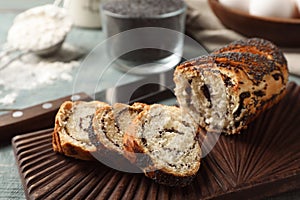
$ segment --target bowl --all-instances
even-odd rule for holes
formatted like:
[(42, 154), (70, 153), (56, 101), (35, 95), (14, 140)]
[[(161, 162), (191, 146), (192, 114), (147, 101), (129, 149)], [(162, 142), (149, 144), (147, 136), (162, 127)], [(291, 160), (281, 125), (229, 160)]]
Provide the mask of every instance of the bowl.
[[(186, 10), (186, 5), (183, 3), (175, 10), (161, 14), (153, 14), (148, 11), (142, 10), (142, 13), (134, 13), (135, 11), (130, 10), (128, 14), (127, 1), (123, 4), (120, 4), (119, 1), (109, 1), (108, 3), (104, 3), (100, 6), (103, 31), (109, 43), (109, 47), (107, 51), (111, 60), (115, 60), (114, 65), (117, 69), (127, 73), (142, 75), (145, 75), (165, 72), (171, 70), (180, 62), (182, 58), (184, 39), (185, 20)], [(121, 13), (110, 11), (111, 5), (118, 3), (115, 8), (121, 8)], [(145, 14), (145, 13), (149, 14), (144, 16), (138, 14)], [(122, 10), (127, 11), (122, 14)], [(144, 3), (148, 1), (140, 1)], [(134, 2), (139, 3), (139, 1)]]
[(296, 18), (287, 19), (285, 18), (258, 17), (239, 10), (229, 8), (224, 6), (217, 0), (208, 0), (210, 6), (212, 10), (224, 26), (237, 32), (247, 37), (258, 37), (263, 38), (269, 40), (279, 46), (284, 47), (300, 47), (300, 19)]

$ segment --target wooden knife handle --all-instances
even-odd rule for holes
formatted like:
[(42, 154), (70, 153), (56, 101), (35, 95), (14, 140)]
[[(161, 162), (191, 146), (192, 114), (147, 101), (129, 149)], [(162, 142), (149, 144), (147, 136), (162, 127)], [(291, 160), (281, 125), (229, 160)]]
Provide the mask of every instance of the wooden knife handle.
[(43, 129), (52, 127), (54, 126), (55, 116), (61, 104), (65, 101), (72, 100), (76, 101), (77, 100), (81, 100), (86, 101), (91, 100), (91, 97), (84, 93), (79, 93), (72, 95), (68, 96), (47, 102), (20, 110), (14, 110), (0, 116), (0, 139), (1, 143), (4, 142), (10, 141), (12, 137), (16, 135), (35, 131)]

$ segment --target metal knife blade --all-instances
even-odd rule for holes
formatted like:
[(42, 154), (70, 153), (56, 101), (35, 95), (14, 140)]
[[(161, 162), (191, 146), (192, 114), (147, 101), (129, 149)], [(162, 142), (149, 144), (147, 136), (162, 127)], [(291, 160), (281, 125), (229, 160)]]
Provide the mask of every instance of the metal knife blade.
[(14, 110), (0, 116), (0, 143), (8, 142), (16, 135), (22, 134), (44, 129), (53, 127), (54, 125), (55, 116), (60, 106), (64, 101), (71, 100), (75, 101), (76, 100), (89, 101), (94, 99), (106, 102), (112, 104), (116, 102), (126, 103), (130, 104), (134, 102), (155, 103), (168, 98), (174, 97), (173, 92), (174, 84), (169, 73), (164, 75), (150, 76), (134, 82), (100, 91), (92, 96), (85, 93), (79, 93), (42, 103), (34, 106), (19, 110)]

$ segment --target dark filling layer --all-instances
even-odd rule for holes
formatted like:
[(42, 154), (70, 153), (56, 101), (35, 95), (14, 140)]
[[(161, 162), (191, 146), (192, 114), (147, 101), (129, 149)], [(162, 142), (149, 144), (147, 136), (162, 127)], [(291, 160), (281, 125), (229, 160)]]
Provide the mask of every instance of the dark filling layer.
[[(79, 125), (78, 125), (81, 130), (87, 133), (88, 133), (89, 138), (94, 137), (94, 131), (92, 125), (92, 120), (94, 115), (93, 114), (91, 115), (87, 115), (86, 118), (88, 118), (90, 122), (88, 127), (84, 129), (82, 124), (84, 119), (82, 118), (79, 119)], [(82, 144), (86, 144), (91, 145), (91, 143), (86, 143), (82, 141), (78, 140), (78, 139), (71, 135), (70, 134), (72, 131), (69, 130), (67, 126), (65, 127), (66, 131), (66, 134), (70, 136), (73, 139), (81, 143)], [(69, 121), (69, 117), (68, 117), (64, 120), (67, 122)]]
[(201, 85), (201, 90), (207, 100), (210, 104), (210, 108), (212, 105), (211, 98), (208, 86), (205, 84), (202, 86)]
[(238, 118), (236, 117), (240, 116), (241, 112), (244, 107), (244, 99), (249, 98), (251, 96), (250, 93), (251, 92), (244, 92), (242, 93), (241, 93), (239, 97), (240, 97), (239, 101), (239, 105), (238, 108), (234, 114), (234, 118)]

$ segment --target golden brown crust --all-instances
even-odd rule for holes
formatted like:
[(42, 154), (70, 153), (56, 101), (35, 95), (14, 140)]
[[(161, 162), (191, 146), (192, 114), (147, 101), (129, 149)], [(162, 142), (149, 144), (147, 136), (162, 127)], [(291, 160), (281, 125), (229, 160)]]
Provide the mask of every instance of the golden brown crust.
[(71, 157), (82, 160), (95, 160), (94, 156), (92, 156), (91, 151), (89, 151), (85, 150), (80, 147), (77, 146), (72, 143), (69, 143), (67, 142), (63, 144), (61, 148), (62, 150), (62, 152), (59, 152), (66, 156)]
[[(227, 96), (231, 104), (237, 106), (232, 111), (234, 125), (229, 129), (222, 130), (228, 134), (238, 133), (243, 129), (262, 112), (278, 102), (284, 96), (288, 79), (288, 73), (287, 62), (282, 53), (275, 45), (268, 41), (256, 38), (246, 40), (238, 41), (228, 45), (215, 51), (210, 55), (201, 57), (185, 62), (177, 67), (174, 74), (174, 81), (178, 83), (178, 77), (182, 76), (191, 82), (196, 78), (204, 74), (220, 74), (226, 89)], [(204, 127), (204, 123), (199, 123)]]
[(61, 114), (62, 116), (65, 111), (71, 111), (72, 107), (73, 107), (73, 103), (70, 101), (66, 101), (61, 105), (59, 110), (55, 118), (55, 125), (54, 130), (52, 136), (53, 139), (52, 140), (53, 150), (55, 151), (63, 154), (63, 148), (61, 146), (59, 134), (60, 130), (61, 132), (62, 126), (61, 127), (60, 122)]
[(276, 62), (280, 65), (284, 65), (287, 62), (282, 52), (282, 51), (279, 50), (277, 46), (270, 42), (264, 39), (258, 38), (249, 38), (251, 39), (243, 40), (239, 40), (231, 43), (212, 52), (212, 54), (217, 54), (229, 52), (250, 53), (264, 56)]
[[(88, 102), (83, 102), (79, 101), (77, 102), (65, 101), (61, 106), (55, 118), (55, 125), (54, 130), (52, 136), (52, 142), (53, 150), (64, 155), (75, 158), (83, 160), (95, 160), (93, 156), (90, 154), (96, 151), (95, 147), (71, 136), (66, 129), (66, 125), (68, 118), (72, 113), (74, 108), (75, 107), (79, 104), (83, 104)], [(107, 105), (106, 103), (93, 101), (88, 103), (92, 104), (99, 106), (99, 107)]]

